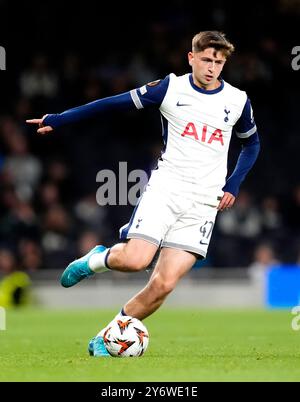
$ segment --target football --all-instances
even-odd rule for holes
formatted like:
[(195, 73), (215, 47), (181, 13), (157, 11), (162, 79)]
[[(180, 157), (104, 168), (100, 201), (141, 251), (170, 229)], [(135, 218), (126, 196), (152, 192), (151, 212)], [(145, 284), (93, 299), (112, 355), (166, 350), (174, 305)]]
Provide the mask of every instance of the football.
[(147, 329), (141, 321), (135, 318), (128, 316), (124, 316), (113, 321), (106, 329), (103, 335), (104, 343), (108, 352), (115, 357), (133, 357), (142, 356), (148, 347), (149, 339), (149, 334)]

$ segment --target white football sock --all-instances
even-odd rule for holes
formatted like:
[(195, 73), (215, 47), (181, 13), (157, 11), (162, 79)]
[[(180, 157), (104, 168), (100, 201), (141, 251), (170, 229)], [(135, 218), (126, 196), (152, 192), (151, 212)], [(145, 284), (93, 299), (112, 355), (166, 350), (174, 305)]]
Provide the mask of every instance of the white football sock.
[(112, 323), (116, 320), (121, 319), (125, 316), (122, 314), (122, 310), (121, 310), (108, 325), (101, 330), (96, 336), (98, 337), (99, 336), (103, 337), (104, 334), (106, 330), (110, 325)]
[(110, 249), (107, 249), (102, 252), (93, 254), (89, 259), (88, 262), (89, 268), (93, 271), (97, 273), (99, 273), (104, 272), (109, 270), (106, 265), (105, 262), (106, 256)]

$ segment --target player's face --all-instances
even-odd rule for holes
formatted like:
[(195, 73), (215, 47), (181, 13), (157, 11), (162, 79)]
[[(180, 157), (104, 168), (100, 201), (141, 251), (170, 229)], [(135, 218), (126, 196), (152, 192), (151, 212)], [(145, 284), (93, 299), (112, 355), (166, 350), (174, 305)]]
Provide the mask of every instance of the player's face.
[(217, 88), (220, 84), (218, 78), (222, 71), (224, 65), (226, 61), (226, 59), (222, 52), (217, 50), (213, 48), (208, 48), (203, 51), (199, 52), (189, 52), (188, 55), (189, 63), (192, 67), (194, 83), (198, 86), (209, 90)]

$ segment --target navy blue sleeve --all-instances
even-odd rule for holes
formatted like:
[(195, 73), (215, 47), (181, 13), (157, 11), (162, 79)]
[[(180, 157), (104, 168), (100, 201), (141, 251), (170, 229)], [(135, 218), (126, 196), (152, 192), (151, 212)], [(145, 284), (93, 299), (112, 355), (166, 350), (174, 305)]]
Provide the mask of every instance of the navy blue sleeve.
[(164, 79), (151, 82), (145, 85), (140, 88), (133, 90), (130, 92), (133, 100), (135, 104), (138, 109), (150, 107), (155, 106), (159, 108), (166, 94), (169, 84), (170, 77), (168, 76), (164, 78)]
[(239, 119), (236, 123), (234, 127), (236, 134), (239, 138), (247, 138), (249, 137), (257, 131), (256, 125), (254, 119), (253, 112), (250, 100), (248, 97), (247, 99), (241, 115)]
[(226, 182), (225, 186), (223, 187), (223, 191), (228, 192), (232, 194), (236, 197), (238, 194), (240, 185), (254, 164), (256, 160), (260, 150), (260, 143), (258, 133), (256, 132), (249, 137), (241, 140), (242, 142), (242, 149), (239, 156), (236, 166), (233, 172)]
[(111, 111), (115, 110), (120, 111), (131, 110), (135, 110), (135, 105), (131, 96), (130, 92), (126, 92), (118, 95), (97, 100), (93, 102), (80, 106), (70, 109), (59, 114), (50, 114), (44, 119), (43, 123), (44, 127), (48, 125), (55, 129), (62, 126), (66, 124), (74, 123), (79, 121), (93, 116), (99, 113), (103, 113), (107, 111)]
[(118, 95), (97, 100), (93, 102), (67, 110), (58, 114), (50, 114), (44, 119), (43, 124), (45, 126), (49, 125), (54, 129), (58, 128), (66, 124), (74, 123), (91, 117), (97, 114), (106, 112), (107, 111), (120, 111), (140, 109), (150, 106), (157, 106), (159, 107), (163, 100), (169, 84), (169, 75), (165, 79), (152, 82), (145, 85), (140, 88)]

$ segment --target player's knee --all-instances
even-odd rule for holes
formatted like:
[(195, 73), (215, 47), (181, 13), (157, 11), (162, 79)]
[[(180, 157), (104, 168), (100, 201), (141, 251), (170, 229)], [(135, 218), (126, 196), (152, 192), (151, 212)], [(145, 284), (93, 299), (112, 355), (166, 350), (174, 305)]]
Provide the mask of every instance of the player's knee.
[(156, 275), (153, 279), (151, 283), (151, 286), (153, 290), (154, 294), (155, 294), (159, 297), (164, 297), (166, 296), (173, 291), (176, 285), (177, 281), (176, 281), (171, 278), (167, 280), (166, 280), (159, 275)]
[(127, 269), (133, 272), (143, 271), (144, 270), (148, 267), (151, 262), (152, 258), (153, 258), (151, 254), (147, 253), (143, 248), (137, 247), (132, 247), (132, 245), (128, 243), (124, 249), (124, 262), (127, 267)]

